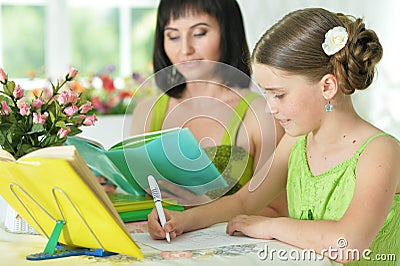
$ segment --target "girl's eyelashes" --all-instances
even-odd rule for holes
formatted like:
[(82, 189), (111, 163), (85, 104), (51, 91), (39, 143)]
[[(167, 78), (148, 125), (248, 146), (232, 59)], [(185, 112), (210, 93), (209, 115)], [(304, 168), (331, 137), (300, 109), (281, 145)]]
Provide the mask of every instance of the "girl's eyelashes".
[(263, 95), (267, 98), (273, 99), (271, 98), (282, 99), (285, 95), (285, 93), (281, 93), (281, 92), (279, 93), (268, 90), (264, 90), (263, 93)]

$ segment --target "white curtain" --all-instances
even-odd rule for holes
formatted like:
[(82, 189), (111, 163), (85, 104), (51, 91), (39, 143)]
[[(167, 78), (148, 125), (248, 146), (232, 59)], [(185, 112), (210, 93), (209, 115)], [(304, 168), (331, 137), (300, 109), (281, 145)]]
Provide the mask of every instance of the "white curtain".
[(400, 118), (399, 111), (395, 111), (400, 100), (400, 76), (398, 73), (398, 62), (400, 62), (399, 46), (400, 38), (397, 32), (400, 25), (400, 1), (394, 0), (383, 0), (379, 1), (371, 0), (352, 0), (348, 1), (338, 0), (334, 1), (318, 0), (237, 0), (242, 10), (250, 49), (252, 49), (257, 41), (266, 30), (286, 14), (294, 10), (307, 7), (322, 7), (331, 11), (344, 13), (364, 18), (367, 27), (375, 30), (379, 37), (384, 49), (384, 56), (377, 69), (378, 74), (372, 86), (365, 91), (357, 91), (353, 97), (354, 104), (359, 113), (367, 120), (371, 122), (378, 127), (399, 138), (400, 138)]

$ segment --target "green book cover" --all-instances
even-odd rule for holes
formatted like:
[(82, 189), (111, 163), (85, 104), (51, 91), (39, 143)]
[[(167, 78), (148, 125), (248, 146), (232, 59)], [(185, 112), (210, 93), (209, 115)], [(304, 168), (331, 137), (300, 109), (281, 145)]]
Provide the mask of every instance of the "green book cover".
[[(147, 221), (146, 220), (148, 219), (148, 215), (152, 210), (154, 208), (148, 208), (150, 209), (138, 210), (136, 211), (120, 212), (119, 215), (123, 221), (124, 222)], [(179, 211), (183, 211), (184, 209), (184, 207), (179, 205), (170, 205), (164, 206), (164, 204), (163, 203), (164, 208), (171, 210)]]
[(152, 175), (157, 179), (165, 179), (189, 190), (196, 194), (201, 195), (211, 190), (225, 187), (228, 185), (197, 141), (188, 128), (175, 128), (134, 136), (126, 139), (107, 150), (95, 143), (79, 137), (68, 137), (65, 145), (75, 145), (78, 150), (89, 166), (95, 171), (114, 182), (115, 184), (130, 194), (141, 196), (145, 195), (144, 189), (148, 188), (147, 176)]
[[(155, 206), (153, 198), (149, 196), (138, 196), (130, 194), (114, 193), (116, 194), (108, 194), (109, 197), (112, 203), (115, 208), (119, 213), (124, 212), (128, 212), (147, 209), (151, 209)], [(177, 205), (178, 203), (176, 200), (168, 198), (163, 199), (162, 206), (167, 207), (173, 205)]]

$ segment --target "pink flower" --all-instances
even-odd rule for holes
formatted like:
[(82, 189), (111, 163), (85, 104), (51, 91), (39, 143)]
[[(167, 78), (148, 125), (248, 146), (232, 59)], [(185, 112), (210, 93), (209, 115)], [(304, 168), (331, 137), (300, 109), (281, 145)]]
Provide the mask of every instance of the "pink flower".
[(68, 116), (72, 116), (76, 113), (78, 112), (79, 108), (77, 106), (73, 105), (71, 106), (70, 106), (64, 109), (64, 113)]
[(62, 92), (59, 96), (58, 94), (57, 100), (59, 104), (66, 104), (68, 100), (68, 96), (66, 91)]
[(106, 103), (106, 105), (110, 108), (116, 107), (119, 103), (120, 100), (119, 99), (117, 96), (109, 96), (111, 97), (107, 98)]
[(61, 128), (60, 128), (57, 134), (58, 137), (62, 139), (67, 137), (70, 131), (71, 131), (69, 127), (65, 128), (67, 129)]
[(2, 100), (1, 105), (1, 109), (0, 111), (1, 115), (8, 115), (11, 109), (4, 100), (3, 102)]
[(83, 122), (86, 117), (87, 116), (83, 114), (79, 114), (77, 118), (79, 119), (75, 120), (75, 124), (79, 125), (83, 124)]
[(192, 252), (188, 251), (180, 251), (174, 252), (164, 251), (159, 254), (159, 255), (166, 260), (174, 260), (184, 258), (192, 258)]
[(78, 94), (72, 91), (71, 91), (67, 90), (69, 91), (64, 91), (58, 96), (57, 100), (59, 103), (60, 104), (66, 104), (70, 103), (75, 104), (77, 102), (78, 98)]
[(77, 93), (72, 91), (69, 91), (68, 95), (69, 99), (69, 102), (73, 104), (76, 104), (79, 98), (79, 97)]
[(36, 109), (40, 109), (43, 104), (45, 103), (43, 101), (40, 97), (36, 99), (32, 102), (31, 106)]
[(75, 78), (76, 76), (79, 72), (78, 70), (72, 67), (71, 66), (69, 73), (67, 75), (67, 80), (69, 81)]
[(24, 95), (24, 91), (19, 84), (14, 88), (13, 95), (16, 99), (22, 98)]
[(95, 95), (96, 96), (93, 96), (90, 100), (96, 110), (102, 109), (103, 107), (102, 101), (101, 100), (99, 96)]
[(3, 68), (0, 68), (0, 81), (1, 83), (5, 83), (7, 79), (7, 76)]
[(48, 113), (46, 112), (42, 115), (38, 113), (33, 113), (33, 123), (40, 124), (44, 124), (47, 117), (48, 117)]
[(89, 111), (93, 109), (92, 103), (89, 101), (87, 102), (83, 105), (80, 107), (81, 111), (81, 113), (85, 114)]
[(25, 102), (21, 102), (19, 105), (20, 110), (20, 114), (23, 116), (28, 116), (30, 113), (29, 105)]
[(94, 125), (94, 124), (97, 120), (97, 118), (95, 114), (91, 115), (93, 116), (87, 116), (83, 122), (84, 125), (86, 126), (90, 126)]

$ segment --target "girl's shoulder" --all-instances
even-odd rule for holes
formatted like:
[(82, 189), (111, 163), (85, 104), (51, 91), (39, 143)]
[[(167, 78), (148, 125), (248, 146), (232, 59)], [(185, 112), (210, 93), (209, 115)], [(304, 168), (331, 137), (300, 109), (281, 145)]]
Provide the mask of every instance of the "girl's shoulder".
[(392, 151), (393, 152), (400, 152), (400, 141), (394, 136), (386, 132), (380, 130), (376, 130), (378, 131), (372, 133), (367, 136), (365, 141), (357, 151), (361, 154), (365, 152), (381, 153), (386, 152)]
[(371, 165), (376, 165), (380, 167), (380, 165), (400, 165), (398, 162), (400, 161), (400, 143), (398, 139), (392, 135), (382, 131), (376, 133), (369, 136), (365, 142), (361, 146), (357, 151), (356, 154), (359, 158), (359, 164), (373, 166)]
[(357, 166), (357, 171), (363, 171), (367, 175), (373, 173), (378, 173), (382, 177), (386, 175), (391, 176), (400, 181), (400, 142), (395, 136), (381, 131), (375, 134), (374, 134), (367, 139), (358, 151), (359, 156)]
[(371, 152), (376, 154), (380, 154), (385, 157), (392, 162), (397, 164), (400, 160), (400, 142), (397, 138), (390, 134), (383, 132), (375, 135), (370, 138), (366, 145), (365, 150), (369, 149), (368, 150), (368, 152)]

